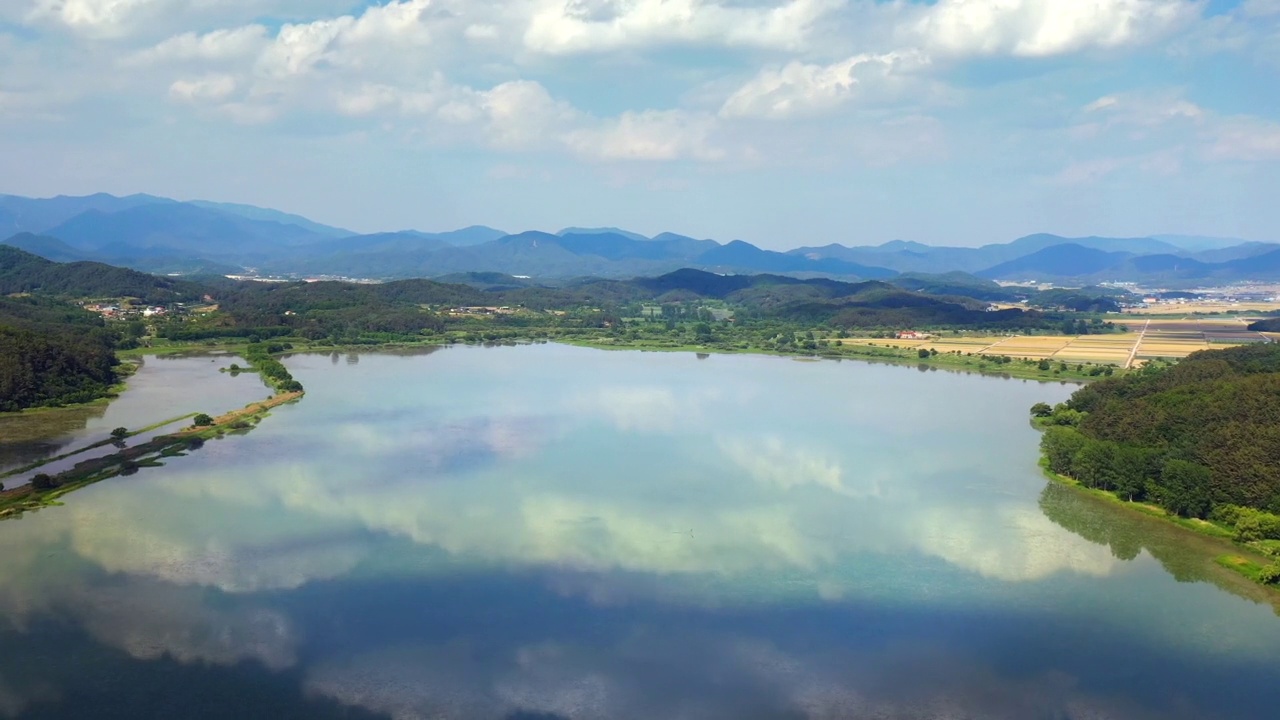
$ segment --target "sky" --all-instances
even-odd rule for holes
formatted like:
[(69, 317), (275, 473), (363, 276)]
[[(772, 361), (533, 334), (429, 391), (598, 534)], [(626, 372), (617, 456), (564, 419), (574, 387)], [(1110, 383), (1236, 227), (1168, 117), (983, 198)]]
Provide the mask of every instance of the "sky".
[(671, 231), (780, 249), (803, 245), (872, 244), (898, 239), (959, 246), (1003, 242), (1032, 232), (1118, 236), (1172, 233), (1280, 240), (1280, 0), (393, 0), (0, 0), (0, 192), (31, 196), (103, 192), (251, 203), (364, 232), (412, 228), (434, 232), (480, 223), (512, 231), (616, 225), (645, 234)]

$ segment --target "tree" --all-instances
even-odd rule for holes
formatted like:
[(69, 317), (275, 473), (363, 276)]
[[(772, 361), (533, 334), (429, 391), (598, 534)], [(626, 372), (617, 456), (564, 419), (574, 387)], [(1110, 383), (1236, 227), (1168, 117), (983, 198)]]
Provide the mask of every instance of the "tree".
[(1052, 472), (1063, 475), (1072, 475), (1074, 458), (1087, 442), (1086, 438), (1073, 428), (1063, 427), (1051, 427), (1044, 434), (1041, 445), (1048, 460), (1049, 468)]
[(1032, 406), (1030, 411), (1032, 415), (1038, 418), (1043, 418), (1051, 416), (1053, 413), (1053, 408), (1048, 403), (1040, 402)]
[(1203, 466), (1183, 460), (1171, 459), (1166, 462), (1160, 474), (1159, 502), (1165, 509), (1182, 516), (1201, 518), (1205, 517), (1211, 508), (1210, 484), (1211, 480), (1210, 470)]
[(128, 437), (129, 433), (128, 429), (124, 427), (116, 427), (110, 433), (111, 437), (116, 440), (122, 440)]
[(55, 488), (55, 483), (54, 478), (45, 473), (39, 473), (32, 478), (31, 483), (32, 487), (38, 491), (45, 491)]
[(200, 427), (207, 427), (214, 424), (213, 418), (209, 415), (204, 413), (199, 413), (193, 419), (193, 425)]
[(930, 353), (928, 349), (922, 348), (918, 350), (918, 358), (925, 359), (931, 357)]
[(1110, 490), (1116, 487), (1115, 467), (1116, 463), (1115, 444), (1091, 440), (1087, 440), (1083, 447), (1076, 453), (1072, 460), (1072, 467), (1076, 478), (1086, 486)]

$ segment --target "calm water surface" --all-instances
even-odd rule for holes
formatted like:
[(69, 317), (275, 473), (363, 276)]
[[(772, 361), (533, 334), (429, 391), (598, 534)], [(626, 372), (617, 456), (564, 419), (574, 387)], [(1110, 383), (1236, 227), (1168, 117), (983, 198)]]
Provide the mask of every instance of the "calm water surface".
[(1064, 400), (1072, 388), (900, 367), (759, 357), (603, 352), (554, 345), (396, 355), (307, 355), (286, 362), (309, 391), (302, 403), (281, 408), (248, 435), (216, 441), (189, 456), (70, 495), (66, 505), (0, 524), (0, 717), (782, 718), (1273, 718), (1280, 699), (1280, 625), (1269, 595), (1213, 565), (1222, 547), (1047, 484), (1037, 469), (1037, 437), (1026, 421), (1031, 403)]
[(229, 366), (234, 360), (245, 366), (245, 361), (235, 356), (183, 357), (150, 356), (144, 359), (143, 368), (128, 380), (128, 390), (111, 403), (22, 414), (0, 415), (0, 472), (109, 438), (111, 429), (122, 427), (134, 430), (190, 412), (205, 412), (214, 415), (242, 407), (252, 401), (268, 397), (270, 392), (255, 374), (218, 373), (216, 368)]

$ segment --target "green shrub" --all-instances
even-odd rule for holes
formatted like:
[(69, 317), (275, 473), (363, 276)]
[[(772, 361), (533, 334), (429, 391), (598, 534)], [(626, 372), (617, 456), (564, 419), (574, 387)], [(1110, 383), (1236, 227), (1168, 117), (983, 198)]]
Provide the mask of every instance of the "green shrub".
[(1280, 583), (1280, 563), (1273, 563), (1262, 568), (1258, 577), (1259, 582), (1270, 585)]

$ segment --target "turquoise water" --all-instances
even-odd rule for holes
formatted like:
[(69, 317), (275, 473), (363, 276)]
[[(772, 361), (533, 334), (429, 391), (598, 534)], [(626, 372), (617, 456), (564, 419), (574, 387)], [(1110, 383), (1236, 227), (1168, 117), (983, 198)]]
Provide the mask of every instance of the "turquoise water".
[(285, 363), (309, 391), (303, 402), (280, 408), (249, 434), (216, 441), (186, 457), (75, 493), (66, 504), (0, 526), (0, 714), (21, 717), (760, 718), (1271, 718), (1280, 697), (1280, 624), (1268, 594), (1213, 565), (1223, 547), (1047, 484), (1037, 468), (1037, 435), (1027, 422), (1030, 404), (1065, 400), (1073, 388), (904, 367), (763, 357), (617, 352), (539, 345), (408, 354), (303, 355)]

